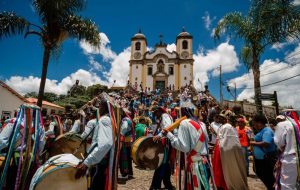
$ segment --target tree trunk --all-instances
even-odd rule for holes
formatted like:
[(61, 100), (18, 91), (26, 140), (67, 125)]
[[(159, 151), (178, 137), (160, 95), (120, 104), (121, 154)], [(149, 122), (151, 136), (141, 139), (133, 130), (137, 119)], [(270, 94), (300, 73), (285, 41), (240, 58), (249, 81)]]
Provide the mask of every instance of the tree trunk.
[(253, 72), (254, 80), (254, 86), (255, 98), (256, 110), (258, 114), (263, 114), (263, 111), (262, 102), (260, 98), (261, 92), (260, 76), (260, 72), (259, 63), (257, 56), (254, 55), (253, 58), (252, 68)]
[(45, 47), (44, 50), (43, 61), (42, 72), (40, 84), (38, 97), (37, 106), (42, 107), (42, 101), (43, 101), (45, 85), (46, 81), (48, 65), (50, 57), (50, 49), (49, 47)]

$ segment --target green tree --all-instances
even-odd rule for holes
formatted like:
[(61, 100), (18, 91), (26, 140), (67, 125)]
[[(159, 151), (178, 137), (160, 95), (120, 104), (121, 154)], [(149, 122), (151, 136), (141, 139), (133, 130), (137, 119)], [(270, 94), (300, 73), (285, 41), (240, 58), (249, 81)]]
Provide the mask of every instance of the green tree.
[(100, 84), (97, 84), (87, 87), (86, 94), (87, 95), (91, 98), (95, 97), (96, 96), (100, 93), (107, 90), (108, 89), (107, 86), (104, 86)]
[(79, 11), (83, 10), (86, 0), (33, 0), (33, 6), (40, 19), (41, 23), (37, 24), (34, 24), (19, 16), (12, 12), (4, 12), (0, 13), (0, 38), (7, 37), (18, 34), (25, 34), (25, 37), (32, 34), (36, 35), (40, 38), (44, 50), (43, 55), (43, 61), (41, 78), (37, 105), (41, 107), (43, 98), (47, 74), (49, 60), (51, 55), (55, 54), (61, 47), (62, 42), (68, 37), (80, 39), (78, 40), (84, 39), (92, 45), (95, 46), (99, 46), (100, 41), (99, 32), (95, 24), (91, 20), (85, 19), (77, 15)]
[(26, 94), (23, 96), (26, 98), (34, 97), (32, 98), (37, 98), (38, 96), (39, 95), (35, 92), (31, 92)]
[(49, 92), (45, 92), (44, 95), (44, 99), (43, 97), (44, 100), (52, 103), (58, 100), (59, 98), (57, 94)]
[(244, 41), (244, 45), (241, 51), (241, 57), (247, 68), (252, 70), (254, 78), (254, 82), (255, 102), (257, 106), (257, 112), (262, 114), (262, 102), (259, 97), (261, 93), (260, 74), (260, 57), (268, 46), (275, 43), (284, 41), (289, 37), (297, 37), (299, 33), (299, 9), (293, 5), (291, 1), (281, 0), (253, 0), (248, 15), (243, 15), (239, 12), (230, 13), (224, 16), (219, 22), (214, 31), (214, 36), (219, 39), (221, 34), (225, 32), (232, 34), (236, 37), (241, 39)]

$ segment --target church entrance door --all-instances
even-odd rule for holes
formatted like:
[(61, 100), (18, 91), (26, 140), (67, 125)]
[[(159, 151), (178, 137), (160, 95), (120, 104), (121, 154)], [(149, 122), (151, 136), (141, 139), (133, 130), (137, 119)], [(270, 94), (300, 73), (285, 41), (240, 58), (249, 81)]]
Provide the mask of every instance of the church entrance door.
[(165, 88), (165, 81), (156, 81), (156, 88), (160, 89), (162, 92)]

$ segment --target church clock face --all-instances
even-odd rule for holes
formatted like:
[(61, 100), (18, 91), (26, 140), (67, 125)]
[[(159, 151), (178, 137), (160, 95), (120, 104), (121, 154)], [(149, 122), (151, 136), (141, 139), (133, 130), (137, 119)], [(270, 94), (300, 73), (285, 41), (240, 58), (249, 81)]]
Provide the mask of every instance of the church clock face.
[(141, 57), (141, 53), (140, 52), (136, 52), (135, 54), (134, 52), (134, 58), (136, 59), (140, 59)]
[(189, 57), (189, 53), (187, 51), (183, 51), (181, 54), (181, 57), (185, 59)]

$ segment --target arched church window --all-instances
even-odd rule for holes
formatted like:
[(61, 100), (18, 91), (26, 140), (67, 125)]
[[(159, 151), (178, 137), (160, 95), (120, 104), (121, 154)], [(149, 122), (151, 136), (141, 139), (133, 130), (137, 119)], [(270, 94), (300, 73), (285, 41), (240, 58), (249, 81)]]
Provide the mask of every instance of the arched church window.
[(184, 65), (184, 68), (186, 68), (186, 65)]
[(138, 69), (138, 66), (136, 66), (136, 69)]
[(183, 42), (182, 40), (182, 48), (184, 49), (188, 49), (188, 43), (185, 39)]
[(184, 80), (187, 80), (187, 77), (184, 77)]
[(136, 42), (135, 45), (135, 50), (140, 50), (141, 48), (141, 43), (140, 42)]

